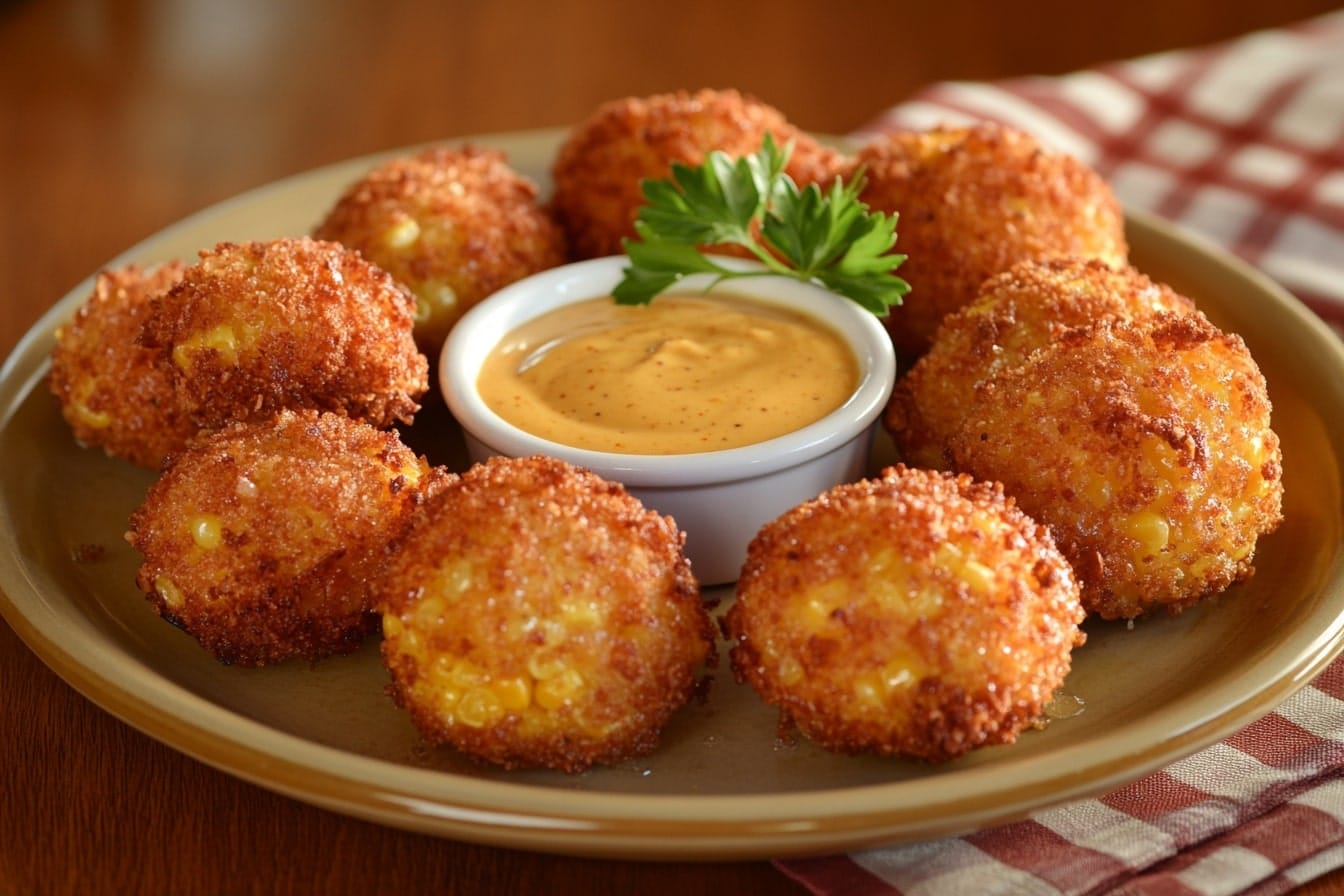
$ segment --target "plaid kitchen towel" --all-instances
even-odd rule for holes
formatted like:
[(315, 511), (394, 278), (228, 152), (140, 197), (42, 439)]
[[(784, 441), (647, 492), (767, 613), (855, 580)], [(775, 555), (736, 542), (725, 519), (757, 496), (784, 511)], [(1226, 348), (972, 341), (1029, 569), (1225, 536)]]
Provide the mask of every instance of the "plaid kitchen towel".
[[(1344, 335), (1344, 15), (1342, 11), (1282, 29), (1262, 32), (1212, 47), (1159, 54), (1060, 77), (1026, 77), (996, 83), (939, 83), (881, 114), (855, 134), (856, 138), (988, 118), (1014, 125), (1090, 164), (1110, 182), (1125, 206), (1151, 211), (1236, 253), (1281, 283)], [(778, 868), (818, 894), (1252, 894), (1278, 894), (1344, 864), (1344, 659), (1340, 659), (1273, 713), (1219, 743), (1108, 795), (1037, 813), (1027, 820), (967, 835), (822, 858), (777, 861)]]

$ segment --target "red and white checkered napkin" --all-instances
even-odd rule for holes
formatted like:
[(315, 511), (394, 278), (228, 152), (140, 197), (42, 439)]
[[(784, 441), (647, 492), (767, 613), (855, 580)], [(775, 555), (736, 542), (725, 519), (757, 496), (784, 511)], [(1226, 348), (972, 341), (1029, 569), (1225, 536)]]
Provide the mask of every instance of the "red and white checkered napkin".
[(860, 139), (888, 131), (916, 129), (983, 118), (999, 120), (1032, 133), (1046, 144), (1079, 157), (1106, 178), (1126, 207), (1147, 210), (1218, 243), (1270, 275), (1344, 334), (1344, 10), (1287, 28), (1256, 33), (1229, 43), (1201, 49), (1166, 53), (1058, 77), (1029, 77), (992, 83), (943, 82), (878, 116), (854, 135)]
[[(1032, 77), (987, 84), (939, 83), (879, 116), (855, 136), (984, 118), (1002, 120), (1086, 161), (1108, 179), (1126, 206), (1150, 210), (1233, 251), (1276, 279), (1344, 335), (1344, 11), (1208, 48), (1162, 54), (1055, 78)], [(1041, 812), (1024, 821), (964, 836), (815, 859), (778, 861), (776, 866), (818, 894), (1278, 894), (1344, 864), (1344, 662), (1343, 658), (1275, 711), (1232, 737), (1110, 794)]]
[(1275, 711), (1225, 740), (1107, 795), (1038, 813), (1026, 820), (967, 835), (823, 858), (779, 861), (776, 866), (818, 894), (896, 894), (936, 896), (943, 894), (1158, 894), (1170, 896), (1189, 894), (1282, 893), (1344, 863), (1344, 661), (1338, 661)]

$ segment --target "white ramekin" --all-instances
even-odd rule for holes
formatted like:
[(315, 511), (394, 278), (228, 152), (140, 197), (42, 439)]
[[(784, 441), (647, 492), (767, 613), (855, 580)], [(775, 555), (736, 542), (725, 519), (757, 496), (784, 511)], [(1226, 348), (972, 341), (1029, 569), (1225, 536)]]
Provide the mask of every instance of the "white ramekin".
[[(828, 323), (850, 343), (859, 367), (859, 382), (850, 399), (827, 416), (794, 432), (751, 445), (702, 453), (671, 455), (631, 455), (580, 449), (537, 437), (502, 419), (483, 402), (475, 386), (484, 360), (505, 335), (527, 321), (561, 306), (611, 294), (628, 262), (625, 256), (612, 256), (560, 266), (520, 280), (478, 303), (458, 321), (443, 348), (438, 370), (442, 395), (464, 432), (469, 458), (475, 463), (497, 455), (520, 457), (546, 455), (562, 459), (622, 484), (646, 506), (673, 517), (686, 535), (686, 551), (698, 580), (706, 586), (736, 581), (748, 544), (764, 523), (839, 483), (860, 478), (865, 474), (875, 425), (889, 397), (895, 374), (895, 359), (890, 339), (878, 317), (822, 287), (781, 276), (745, 277), (717, 285), (714, 289), (802, 311)], [(699, 293), (711, 282), (706, 274), (686, 278), (668, 293)], [(750, 261), (719, 259), (725, 266), (750, 266)]]

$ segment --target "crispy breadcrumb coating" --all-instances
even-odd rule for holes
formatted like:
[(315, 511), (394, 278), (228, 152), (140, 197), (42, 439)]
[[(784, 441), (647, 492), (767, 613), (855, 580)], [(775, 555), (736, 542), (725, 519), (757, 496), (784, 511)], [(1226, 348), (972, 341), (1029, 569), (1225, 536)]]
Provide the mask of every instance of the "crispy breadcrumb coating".
[(351, 651), (378, 625), (372, 602), (388, 544), (405, 527), (416, 504), (438, 479), (426, 464), (392, 434), (335, 414), (281, 411), (273, 420), (237, 423), (198, 438), (174, 458), (131, 517), (127, 539), (143, 556), (136, 583), (161, 615), (186, 631), (221, 662), (251, 667)]
[(1086, 609), (1104, 618), (1132, 618), (1158, 607), (1175, 612), (1252, 574), (1256, 540), (1281, 522), (1281, 451), (1270, 425), (1271, 406), (1262, 375), (1240, 337), (1223, 333), (1196, 311), (1137, 320), (1111, 319), (1063, 333), (1057, 341), (980, 385), (963, 424), (948, 440), (953, 466), (979, 478), (998, 480), (1026, 512), (1048, 525), (1080, 579)]
[(1056, 259), (1023, 262), (985, 282), (974, 302), (946, 316), (937, 330), (930, 350), (898, 380), (883, 420), (906, 464), (941, 469), (949, 468), (945, 441), (967, 415), (977, 384), (1021, 363), (1035, 350), (1049, 344), (1066, 328), (1088, 325), (1108, 317), (1144, 318), (1162, 311), (1192, 311), (1195, 304), (1164, 284), (1156, 283), (1130, 266), (1113, 267), (1094, 259)]
[(379, 607), (383, 615), (383, 653), (396, 703), (408, 710), (425, 738), (506, 767), (544, 767), (573, 772), (653, 751), (666, 721), (695, 692), (699, 667), (714, 657), (714, 630), (681, 547), (684, 539), (671, 519), (647, 510), (621, 487), (556, 459), (495, 459), (472, 468), (430, 500), (393, 556)]
[(813, 183), (828, 185), (845, 167), (844, 157), (789, 122), (778, 109), (735, 90), (706, 89), (618, 99), (603, 104), (575, 127), (560, 148), (552, 166), (554, 189), (551, 205), (566, 232), (573, 257), (586, 258), (622, 253), (622, 239), (635, 236), (633, 224), (643, 202), (642, 180), (668, 177), (673, 162), (696, 166), (714, 149), (736, 157), (759, 151), (768, 132), (782, 146), (791, 141), (794, 147), (786, 172), (801, 186)]
[(142, 342), (160, 353), (160, 363), (170, 370), (179, 407), (201, 428), (214, 429), (233, 421), (267, 419), (280, 409), (310, 408), (339, 413), (383, 428), (412, 419), (428, 386), (428, 364), (412, 339), (414, 300), (387, 273), (340, 244), (301, 237), (242, 243), (224, 243), (200, 252), (197, 263), (186, 269), (177, 285), (155, 301), (142, 333)]
[(951, 759), (979, 746), (1014, 742), (1019, 732), (1035, 723), (1070, 669), (1072, 648), (1083, 641), (1077, 581), (1046, 530), (1021, 512), (999, 487), (960, 476), (897, 466), (872, 479), (838, 486), (765, 525), (750, 545), (735, 601), (724, 619), (734, 672), (803, 733), (826, 748), (847, 753), (869, 752), (938, 761)]
[(460, 148), (432, 147), (379, 165), (348, 188), (313, 233), (316, 238), (341, 242), (387, 271), (416, 296), (416, 341), (431, 358), (436, 357), (451, 327), (462, 314), (486, 296), (519, 279), (567, 260), (563, 231), (539, 201), (536, 185), (510, 167), (502, 152), (468, 145)]
[(157, 353), (139, 344), (138, 338), (154, 297), (178, 282), (186, 266), (178, 262), (168, 262), (148, 269), (136, 264), (97, 273), (91, 295), (72, 317), (56, 330), (48, 387), (58, 399), (63, 416), (78, 441), (145, 468), (158, 469), (165, 456), (183, 446), (196, 432), (196, 427), (176, 409), (171, 378), (156, 362)]
[(899, 214), (897, 251), (908, 256), (899, 273), (912, 287), (903, 304), (893, 309), (886, 321), (897, 349), (909, 359), (925, 352), (942, 317), (971, 302), (985, 280), (1020, 261), (1061, 256), (1095, 257), (1118, 266), (1128, 260), (1121, 207), (1107, 184), (1097, 173), (1074, 157), (1046, 150), (1030, 134), (988, 121), (970, 127), (948, 127), (881, 137), (857, 149), (853, 161), (865, 171), (866, 185), (860, 197), (875, 210)]

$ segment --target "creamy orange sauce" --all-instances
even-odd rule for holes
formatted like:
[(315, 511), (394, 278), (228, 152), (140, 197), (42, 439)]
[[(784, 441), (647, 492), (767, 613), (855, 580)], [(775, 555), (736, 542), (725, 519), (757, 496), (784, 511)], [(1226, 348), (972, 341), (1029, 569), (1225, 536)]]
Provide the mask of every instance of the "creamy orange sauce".
[(483, 366), (476, 385), (486, 404), (507, 421), (533, 434), (570, 446), (616, 453), (668, 455), (712, 451), (756, 443), (800, 429), (838, 408), (853, 394), (858, 382), (858, 364), (845, 340), (829, 326), (807, 315), (741, 297), (665, 295), (644, 306), (623, 306), (603, 297), (556, 309), (516, 329), (502, 340)]

